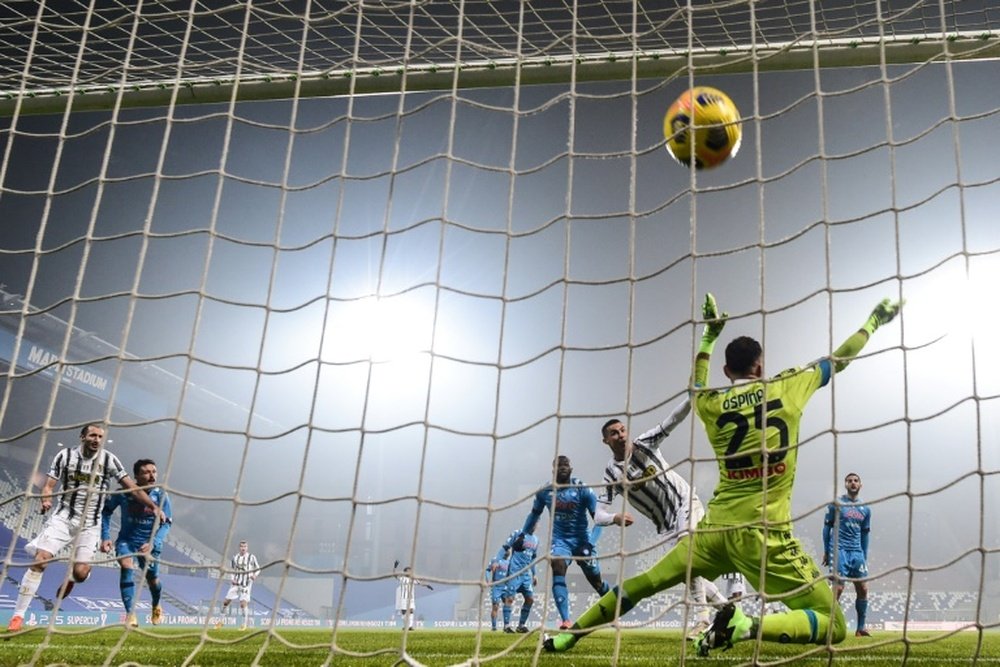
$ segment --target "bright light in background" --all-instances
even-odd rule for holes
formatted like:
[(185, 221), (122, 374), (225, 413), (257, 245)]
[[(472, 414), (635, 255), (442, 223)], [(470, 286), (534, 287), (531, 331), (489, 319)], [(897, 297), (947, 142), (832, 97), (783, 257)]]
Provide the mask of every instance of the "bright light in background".
[(433, 308), (424, 304), (418, 295), (407, 294), (386, 298), (368, 297), (363, 299), (332, 304), (324, 357), (337, 361), (352, 361), (369, 360), (375, 363), (398, 363), (403, 366), (414, 357), (429, 351), (433, 318)]
[(996, 287), (1000, 282), (1000, 259), (992, 255), (969, 258), (968, 270), (964, 258), (959, 258), (935, 270), (914, 283), (917, 287), (906, 296), (914, 307), (906, 308), (907, 328), (916, 332), (917, 343), (928, 342), (944, 335), (974, 340), (980, 343), (995, 338), (1000, 324), (1000, 314), (994, 302)]

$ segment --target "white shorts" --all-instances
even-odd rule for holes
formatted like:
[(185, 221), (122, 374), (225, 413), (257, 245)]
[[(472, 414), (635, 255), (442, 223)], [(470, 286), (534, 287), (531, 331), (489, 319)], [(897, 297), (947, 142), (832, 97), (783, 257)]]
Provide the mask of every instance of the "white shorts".
[(236, 585), (235, 584), (230, 586), (225, 596), (225, 600), (230, 601), (238, 598), (241, 602), (249, 602), (251, 598), (251, 592), (252, 584), (244, 586)]
[(75, 548), (71, 557), (72, 562), (83, 563), (92, 563), (99, 546), (100, 538), (100, 524), (81, 528), (80, 525), (71, 522), (60, 515), (54, 514), (49, 517), (38, 535), (25, 546), (25, 550), (29, 555), (34, 556), (36, 551), (40, 550), (56, 555), (68, 545), (75, 544)]

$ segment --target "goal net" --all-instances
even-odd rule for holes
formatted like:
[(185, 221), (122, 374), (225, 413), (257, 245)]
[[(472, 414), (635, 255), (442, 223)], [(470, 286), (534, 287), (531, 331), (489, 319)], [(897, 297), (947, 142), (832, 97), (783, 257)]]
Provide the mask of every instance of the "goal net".
[[(1000, 11), (986, 0), (828, 3), (805, 0), (668, 3), (580, 0), (126, 2), (13, 0), (0, 6), (0, 553), (0, 621), (8, 622), (30, 557), (24, 546), (43, 526), (39, 493), (55, 453), (77, 444), (80, 427), (96, 420), (108, 424), (108, 448), (126, 464), (153, 458), (174, 510), (162, 557), (164, 627), (185, 626), (198, 634), (187, 661), (230, 640), (241, 611), (220, 615), (243, 539), (261, 564), (246, 619), (275, 649), (292, 650), (295, 628), (322, 630), (327, 659), (349, 662), (362, 653), (343, 635), (359, 627), (404, 627), (394, 590), (405, 566), (416, 580), (415, 627), (468, 629), (478, 640), (444, 661), (542, 661), (540, 631), (502, 642), (492, 635), (486, 567), (527, 515), (536, 490), (552, 482), (554, 456), (570, 456), (576, 478), (598, 488), (610, 455), (600, 425), (617, 416), (637, 435), (663, 420), (688, 393), (706, 291), (731, 315), (721, 343), (744, 334), (762, 341), (768, 374), (831, 354), (884, 296), (908, 302), (901, 318), (871, 340), (860, 359), (816, 395), (803, 415), (793, 510), (796, 534), (817, 563), (823, 555), (823, 519), (849, 472), (859, 473), (873, 518), (868, 566), (868, 624), (904, 646), (904, 632), (993, 628), (1000, 613), (998, 406), (993, 295), (1000, 278), (998, 70)], [(100, 553), (92, 576), (63, 601), (56, 594), (71, 565), (63, 552), (46, 571), (25, 625), (53, 641), (21, 646), (20, 661), (63, 662), (57, 639), (72, 625), (123, 625), (116, 559)], [(664, 147), (663, 113), (681, 92), (701, 83), (725, 90), (742, 112), (742, 151), (717, 169), (696, 172), (673, 162)], [(596, 545), (603, 576), (613, 586), (655, 564), (666, 550), (653, 525), (637, 512), (635, 525), (606, 527)], [(631, 627), (684, 631), (702, 610), (679, 586), (647, 599), (612, 628), (615, 639), (597, 659), (627, 660)], [(661, 446), (667, 459), (708, 503), (720, 472), (697, 417), (688, 417)], [(557, 627), (550, 569), (551, 516), (541, 517), (538, 577), (528, 628)], [(567, 581), (573, 619), (599, 598), (573, 563)], [(384, 650), (414, 664), (430, 660), (406, 633), (384, 635)], [(138, 637), (155, 633), (145, 582), (137, 583)], [(853, 636), (856, 594), (849, 584), (842, 603)], [(726, 386), (720, 348), (711, 369), (711, 385)], [(127, 634), (107, 660), (134, 660)], [(740, 660), (770, 655), (762, 643), (740, 651)], [(781, 600), (747, 602), (754, 614)], [(677, 661), (694, 657), (678, 642)]]

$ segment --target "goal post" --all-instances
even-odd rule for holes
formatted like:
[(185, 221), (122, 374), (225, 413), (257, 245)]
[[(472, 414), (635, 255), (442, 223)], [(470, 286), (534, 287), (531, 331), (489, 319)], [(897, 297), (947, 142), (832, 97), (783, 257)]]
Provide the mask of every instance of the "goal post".
[[(261, 567), (248, 625), (271, 634), (303, 626), (322, 629), (321, 660), (350, 663), (358, 654), (341, 630), (374, 627), (465, 628), (477, 636), (451, 663), (544, 663), (536, 632), (517, 645), (491, 633), (491, 589), (485, 571), (565, 454), (583, 484), (600, 489), (608, 457), (600, 426), (617, 417), (634, 436), (661, 422), (688, 394), (708, 291), (731, 316), (713, 358), (710, 383), (727, 389), (722, 348), (735, 335), (753, 336), (765, 346), (768, 375), (830, 355), (884, 297), (908, 301), (902, 315), (810, 401), (802, 420), (792, 515), (804, 552), (820, 562), (824, 513), (856, 471), (872, 510), (869, 622), (878, 628), (994, 630), (1000, 565), (999, 379), (992, 300), (1000, 277), (1000, 171), (991, 149), (1000, 133), (1000, 14), (985, 0), (914, 0), (910, 3), (731, 0), (670, 4), (629, 0), (267, 0), (13, 1), (0, 4), (0, 538), (0, 619), (5, 623), (30, 560), (24, 546), (42, 528), (38, 497), (51, 459), (90, 421), (102, 421), (123, 464), (153, 458), (174, 506), (176, 528), (163, 552), (171, 599), (165, 624), (197, 629), (179, 662), (198, 661), (236, 636), (214, 627), (240, 541), (247, 540)], [(685, 88), (705, 83), (726, 92), (742, 113), (742, 148), (715, 170), (682, 168), (664, 151), (663, 114)], [(103, 554), (93, 576), (55, 610), (55, 578), (66, 576), (67, 556), (60, 554), (28, 610), (54, 639), (72, 624), (122, 625), (115, 557)], [(666, 547), (654, 524), (616, 499), (636, 523), (605, 527), (596, 546), (605, 581), (614, 586), (660, 561)], [(640, 626), (678, 639), (704, 609), (680, 586), (641, 601), (591, 660), (629, 662), (628, 627)], [(708, 504), (721, 473), (701, 423), (691, 415), (660, 445), (666, 459)], [(538, 583), (526, 627), (557, 628), (550, 514), (539, 523)], [(388, 634), (383, 651), (410, 665), (443, 660), (407, 635)], [(599, 598), (574, 563), (564, 586), (574, 619)], [(761, 645), (735, 648), (739, 660), (795, 660), (816, 648)], [(47, 642), (16, 647), (18, 663), (65, 661)], [(138, 653), (126, 633), (106, 661), (170, 662)], [(858, 620), (850, 585), (842, 604), (852, 632)], [(257, 658), (278, 644), (297, 650), (296, 639), (268, 636)], [(746, 609), (772, 612), (781, 600), (752, 598)], [(858, 647), (828, 646), (839, 665)], [(136, 599), (146, 605), (149, 592), (137, 576)], [(691, 650), (678, 648), (677, 661), (694, 663)], [(892, 649), (911, 639), (886, 633)]]
[(668, 80), (696, 71), (699, 76), (791, 70), (928, 63), (950, 60), (983, 60), (1000, 58), (1000, 37), (988, 31), (901, 35), (891, 39), (861, 38), (810, 40), (753, 46), (742, 44), (684, 52), (656, 49), (578, 55), (514, 58), (400, 65), (370, 66), (334, 70), (251, 74), (236, 79), (230, 76), (196, 77), (25, 89), (0, 89), (0, 116), (64, 113), (68, 106), (75, 112), (130, 108), (156, 107), (286, 99), (502, 87), (518, 85), (559, 84), (658, 78)]

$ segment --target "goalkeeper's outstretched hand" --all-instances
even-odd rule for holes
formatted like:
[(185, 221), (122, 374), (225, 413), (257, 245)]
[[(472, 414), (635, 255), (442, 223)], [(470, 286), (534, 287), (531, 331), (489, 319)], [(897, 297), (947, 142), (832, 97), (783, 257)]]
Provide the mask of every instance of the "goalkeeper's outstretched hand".
[(702, 336), (703, 340), (712, 341), (716, 340), (722, 331), (728, 318), (728, 313), (724, 312), (720, 313), (715, 298), (711, 293), (707, 293), (702, 309), (703, 316), (706, 321), (706, 326), (705, 331)]
[(863, 327), (870, 335), (881, 326), (890, 322), (896, 317), (906, 300), (894, 302), (887, 298), (885, 298), (877, 304)]

